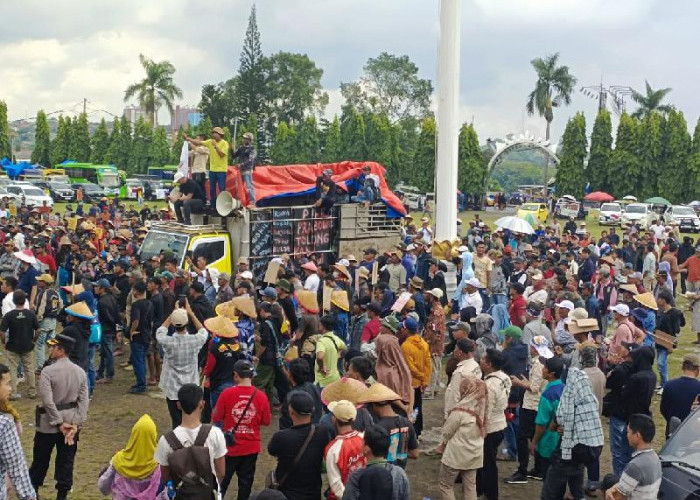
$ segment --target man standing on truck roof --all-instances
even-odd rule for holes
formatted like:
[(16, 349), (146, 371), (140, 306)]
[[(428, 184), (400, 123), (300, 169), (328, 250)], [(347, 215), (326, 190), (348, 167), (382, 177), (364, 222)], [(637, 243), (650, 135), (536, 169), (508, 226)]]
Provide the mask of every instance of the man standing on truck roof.
[(257, 155), (256, 151), (252, 143), (254, 136), (250, 131), (243, 134), (243, 145), (236, 149), (234, 144), (232, 144), (232, 158), (238, 158), (239, 161), (238, 168), (249, 195), (250, 200), (249, 207), (254, 207), (256, 202), (255, 195), (255, 191), (252, 178), (255, 162)]
[(180, 172), (176, 172), (173, 179), (175, 184), (179, 185), (180, 194), (178, 199), (174, 203), (175, 211), (178, 222), (183, 223), (187, 225), (191, 225), (191, 213), (194, 211), (200, 211), (204, 208), (206, 201), (206, 197), (204, 192), (194, 180), (188, 179)]
[[(218, 127), (214, 127), (212, 131), (212, 138), (204, 141), (191, 138), (185, 134), (183, 135), (184, 139), (194, 146), (205, 146), (209, 148), (210, 154), (209, 160), (210, 166), (210, 173), (209, 177), (210, 187), (210, 201), (212, 206), (215, 205), (217, 193), (216, 188), (218, 184), (219, 192), (225, 191), (226, 178), (226, 174), (228, 166), (228, 156), (229, 144), (224, 138), (224, 132), (222, 128)], [(204, 201), (207, 201), (205, 196)]]
[[(209, 148), (203, 144), (199, 146), (195, 146), (190, 152), (190, 168), (191, 178), (199, 185), (203, 192), (205, 192), (205, 187), (207, 172), (207, 166), (209, 161), (210, 153)], [(197, 140), (204, 142), (206, 140), (206, 136), (202, 134), (197, 135)]]

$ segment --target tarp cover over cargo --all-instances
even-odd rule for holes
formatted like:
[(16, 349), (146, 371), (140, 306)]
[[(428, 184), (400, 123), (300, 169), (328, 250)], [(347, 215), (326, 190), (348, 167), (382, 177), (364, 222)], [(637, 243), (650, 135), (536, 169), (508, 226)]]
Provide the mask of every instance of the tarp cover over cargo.
[(28, 162), (21, 162), (14, 164), (6, 157), (0, 160), (0, 166), (7, 174), (11, 179), (16, 179), (22, 174), (30, 174), (36, 172), (40, 174), (40, 170), (36, 169)]
[[(381, 200), (387, 205), (387, 217), (401, 217), (406, 215), (405, 208), (399, 199), (389, 188), (385, 179), (385, 169), (381, 164), (374, 162), (357, 162), (345, 161), (340, 163), (287, 165), (281, 166), (257, 166), (254, 171), (253, 178), (257, 206), (267, 206), (288, 205), (283, 202), (283, 198), (307, 198), (306, 202), (300, 201), (296, 204), (310, 204), (314, 194), (316, 185), (316, 180), (325, 169), (331, 169), (334, 173), (332, 179), (340, 189), (351, 195), (355, 195), (361, 187), (358, 180), (365, 165), (371, 166), (372, 174), (379, 176)], [(236, 167), (228, 166), (226, 189), (246, 207), (249, 203), (249, 199), (239, 172)]]

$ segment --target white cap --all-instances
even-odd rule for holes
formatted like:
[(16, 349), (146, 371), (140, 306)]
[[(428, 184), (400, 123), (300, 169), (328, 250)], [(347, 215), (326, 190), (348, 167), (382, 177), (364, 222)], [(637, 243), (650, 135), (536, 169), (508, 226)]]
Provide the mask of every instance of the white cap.
[(481, 288), (481, 284), (479, 280), (476, 278), (472, 278), (466, 281), (466, 285), (470, 285), (477, 288)]
[(240, 277), (243, 279), (253, 279), (253, 275), (251, 271), (245, 271), (241, 273)]
[(171, 323), (175, 326), (184, 326), (188, 324), (188, 315), (185, 309), (180, 308), (174, 310), (171, 315)]
[(626, 317), (629, 316), (629, 307), (625, 304), (616, 304), (618, 305), (608, 307), (610, 311), (616, 312), (621, 315)]
[(567, 300), (563, 300), (563, 301), (555, 305), (557, 306), (555, 307), (568, 309), (569, 311), (573, 311), (575, 308), (574, 304), (571, 301)]
[(175, 173), (173, 177), (173, 182), (176, 183), (181, 179), (185, 177), (183, 173), (178, 171), (178, 172)]
[(416, 249), (416, 246), (412, 243), (406, 247), (406, 251), (411, 251)]
[(339, 265), (342, 265), (346, 267), (349, 267), (350, 265), (349, 261), (346, 259), (340, 259), (338, 262)]
[(464, 245), (462, 245), (457, 248), (457, 251), (461, 253), (469, 251), (468, 247)]
[(544, 277), (542, 273), (540, 272), (538, 272), (534, 274), (531, 279), (535, 281), (538, 281), (544, 279)]
[(427, 293), (432, 295), (438, 299), (442, 299), (443, 295), (444, 295), (442, 290), (439, 288), (434, 288), (428, 291), (427, 292)]

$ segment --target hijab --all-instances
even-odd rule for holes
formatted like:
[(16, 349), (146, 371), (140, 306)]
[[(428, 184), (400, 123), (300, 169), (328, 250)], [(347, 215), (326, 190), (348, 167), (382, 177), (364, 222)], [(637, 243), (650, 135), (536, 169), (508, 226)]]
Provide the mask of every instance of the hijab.
[(128, 479), (137, 480), (144, 479), (152, 475), (154, 471), (158, 468), (158, 464), (154, 459), (154, 455), (157, 442), (157, 429), (155, 423), (148, 414), (144, 414), (136, 423), (133, 427), (126, 447), (115, 454), (112, 459), (112, 465), (118, 474)]
[(377, 359), (375, 367), (375, 371), (377, 376), (376, 380), (384, 385), (388, 387), (399, 395), (404, 403), (409, 403), (413, 390), (411, 373), (402, 350), (399, 344), (398, 338), (394, 334), (384, 333), (380, 333), (374, 341)]
[(483, 438), (487, 433), (487, 421), (488, 389), (484, 381), (474, 376), (467, 376), (462, 381), (459, 388), (460, 394), (460, 400), (454, 408), (449, 412), (460, 411), (465, 412), (474, 416)]

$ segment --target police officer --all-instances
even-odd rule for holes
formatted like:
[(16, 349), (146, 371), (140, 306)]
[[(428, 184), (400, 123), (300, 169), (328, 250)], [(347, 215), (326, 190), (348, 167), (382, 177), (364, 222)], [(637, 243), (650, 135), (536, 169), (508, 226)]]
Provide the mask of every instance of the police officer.
[(73, 470), (80, 428), (87, 418), (89, 400), (86, 374), (84, 370), (70, 361), (69, 355), (75, 343), (73, 338), (60, 334), (47, 342), (51, 364), (47, 365), (41, 372), (42, 383), (39, 388), (39, 394), (42, 404), (36, 408), (36, 430), (33, 447), (33, 459), (29, 472), (32, 484), (37, 492), (39, 487), (43, 485), (48, 469), (54, 447), (58, 450), (55, 462), (55, 474), (57, 494), (56, 500), (65, 500), (73, 485)]

